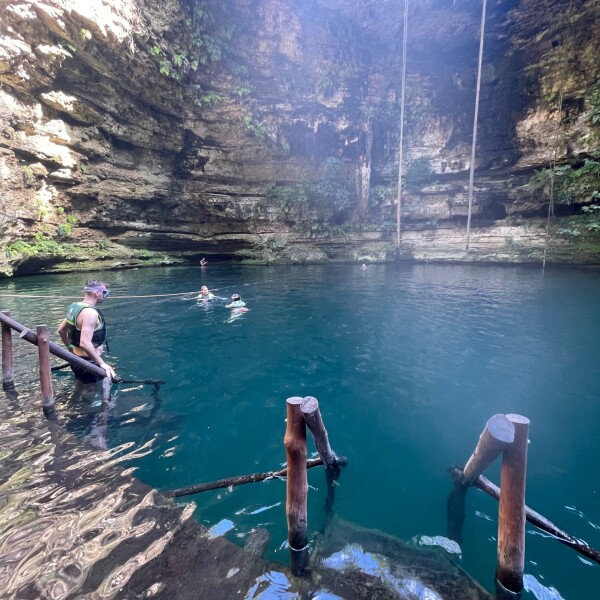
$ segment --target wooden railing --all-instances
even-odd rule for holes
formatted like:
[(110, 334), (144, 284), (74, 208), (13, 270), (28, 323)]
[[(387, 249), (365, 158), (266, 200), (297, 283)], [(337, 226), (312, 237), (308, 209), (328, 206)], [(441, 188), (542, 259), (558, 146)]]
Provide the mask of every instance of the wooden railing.
[[(450, 472), (454, 480), (454, 488), (448, 498), (448, 536), (461, 544), (465, 509), (465, 498), (467, 490), (470, 486), (476, 487), (499, 501), (498, 523), (496, 583), (496, 597), (500, 600), (519, 597), (523, 587), (525, 555), (525, 521), (529, 522), (585, 556), (600, 564), (600, 553), (582, 541), (563, 531), (546, 518), (526, 506), (525, 497), (529, 418), (514, 414), (502, 415), (496, 414), (488, 420), (474, 451), (463, 469), (452, 467)], [(501, 483), (499, 488), (482, 475), (483, 471), (502, 453)]]
[(54, 398), (51, 377), (50, 353), (70, 363), (103, 379), (103, 397), (106, 401), (110, 396), (110, 391), (112, 382), (103, 369), (96, 365), (87, 361), (50, 341), (47, 325), (38, 325), (35, 333), (20, 323), (11, 318), (10, 310), (0, 311), (0, 319), (2, 331), (2, 366), (3, 390), (15, 390), (14, 373), (14, 363), (12, 343), (12, 330), (19, 332), (19, 338), (38, 346), (39, 372), (43, 410), (46, 415), (54, 410)]

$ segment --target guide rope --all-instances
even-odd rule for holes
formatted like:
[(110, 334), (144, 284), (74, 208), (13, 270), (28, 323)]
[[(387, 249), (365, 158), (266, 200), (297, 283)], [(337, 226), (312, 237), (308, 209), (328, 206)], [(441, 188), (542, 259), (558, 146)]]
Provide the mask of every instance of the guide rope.
[(483, 0), (482, 13), (480, 31), (480, 39), (478, 63), (478, 68), (475, 103), (472, 142), (470, 171), (468, 197), (468, 209), (466, 239), (466, 251), (469, 251), (473, 196), (474, 178), (477, 132), (481, 80), (483, 56), (486, 13), (487, 5), (487, 0)]
[[(128, 299), (151, 298), (185, 296), (199, 293), (199, 290), (193, 290), (193, 291), (174, 293), (137, 295), (110, 295), (110, 299)], [(81, 298), (81, 295), (74, 296), (58, 295), (45, 295), (23, 294), (14, 294), (0, 293), (0, 298), (32, 298), (52, 300), (64, 300)], [(247, 283), (243, 283), (236, 287), (240, 288), (272, 282), (274, 279), (270, 279)], [(237, 286), (232, 285), (224, 288), (210, 288), (209, 291), (212, 292), (220, 291), (224, 289), (232, 289)]]
[(397, 246), (400, 247), (402, 192), (403, 160), (404, 121), (405, 103), (406, 73), (407, 55), (408, 10), (408, 4), (409, 0), (405, 0), (403, 30), (403, 49), (401, 87), (400, 126), (399, 157), (398, 183), (397, 202), (397, 213), (396, 217), (397, 223)]
[[(193, 294), (198, 294), (198, 289), (190, 292), (143, 295), (111, 295), (109, 299), (124, 299), (147, 298), (175, 296), (181, 296)], [(59, 296), (39, 295), (17, 294), (0, 294), (0, 297), (19, 298), (31, 298), (54, 299), (76, 299), (81, 297), (81, 295), (73, 296), (65, 296), (57, 295)], [(217, 291), (216, 289), (212, 291)]]

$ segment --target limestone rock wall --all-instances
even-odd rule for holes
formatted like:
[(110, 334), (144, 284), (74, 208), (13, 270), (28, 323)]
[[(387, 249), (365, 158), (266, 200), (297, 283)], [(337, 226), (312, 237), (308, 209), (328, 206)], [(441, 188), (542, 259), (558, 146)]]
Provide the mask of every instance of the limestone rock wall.
[[(548, 193), (529, 184), (535, 171), (555, 163), (574, 170), (595, 160), (598, 136), (592, 116), (600, 98), (599, 3), (579, 0), (511, 0), (494, 5), (488, 14), (471, 246), (465, 251), (467, 190), (481, 2), (473, 0), (426, 0), (411, 9), (408, 45), (406, 172), (422, 158), (432, 171), (414, 180), (403, 193), (402, 246), (396, 252), (395, 227), (403, 3), (399, 0), (313, 0), (300, 3), (289, 0), (168, 0), (158, 3), (147, 0), (31, 0), (19, 2), (0, 0), (0, 268), (5, 274), (164, 263), (193, 259), (201, 255), (269, 261), (391, 260), (398, 257), (417, 260), (539, 262), (545, 249), (551, 262), (599, 263), (600, 244), (585, 208), (597, 203), (593, 181), (577, 196), (557, 200), (547, 236)], [(335, 165), (338, 179), (327, 180), (329, 166)]]

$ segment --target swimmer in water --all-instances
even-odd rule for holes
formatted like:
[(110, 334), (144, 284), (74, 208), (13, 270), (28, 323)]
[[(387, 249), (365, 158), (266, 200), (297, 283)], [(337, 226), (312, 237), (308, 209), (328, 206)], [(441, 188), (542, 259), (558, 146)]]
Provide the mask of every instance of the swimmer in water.
[(245, 308), (246, 304), (241, 298), (239, 294), (235, 293), (231, 296), (231, 301), (227, 306), (226, 304), (226, 308), (235, 309), (240, 309)]
[(230, 303), (226, 305), (226, 308), (232, 309), (230, 317), (224, 323), (230, 323), (241, 316), (250, 309), (246, 308), (246, 303), (242, 300), (239, 294), (234, 293), (231, 297)]
[(207, 301), (215, 299), (215, 297), (208, 289), (206, 285), (202, 286), (199, 294), (197, 298), (197, 300), (202, 300)]

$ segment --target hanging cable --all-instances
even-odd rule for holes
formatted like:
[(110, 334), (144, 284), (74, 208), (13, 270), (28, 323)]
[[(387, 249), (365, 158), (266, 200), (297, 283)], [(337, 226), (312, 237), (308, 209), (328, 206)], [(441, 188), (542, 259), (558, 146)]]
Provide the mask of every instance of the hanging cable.
[(550, 230), (550, 222), (551, 218), (554, 214), (554, 190), (556, 166), (560, 133), (560, 128), (562, 121), (562, 109), (564, 93), (564, 86), (566, 75), (567, 56), (564, 44), (564, 35), (571, 12), (572, 4), (572, 0), (570, 0), (568, 10), (563, 15), (562, 28), (563, 32), (563, 36), (561, 40), (562, 55), (561, 60), (561, 74), (559, 86), (559, 92), (558, 111), (556, 123), (552, 155), (550, 162), (550, 194), (544, 243), (544, 248), (542, 266), (542, 272), (545, 271), (546, 262)]
[(404, 11), (403, 34), (403, 44), (401, 86), (400, 126), (399, 157), (398, 183), (397, 202), (397, 213), (396, 217), (397, 225), (397, 246), (400, 247), (401, 216), (402, 196), (403, 157), (404, 122), (405, 102), (406, 73), (407, 55), (408, 10), (408, 0), (405, 0)]
[(485, 27), (487, 0), (483, 0), (481, 24), (480, 29), (480, 38), (477, 79), (473, 129), (469, 183), (468, 198), (468, 209), (466, 239), (466, 250), (469, 251), (471, 221), (473, 197), (474, 176), (478, 118), (482, 67)]

